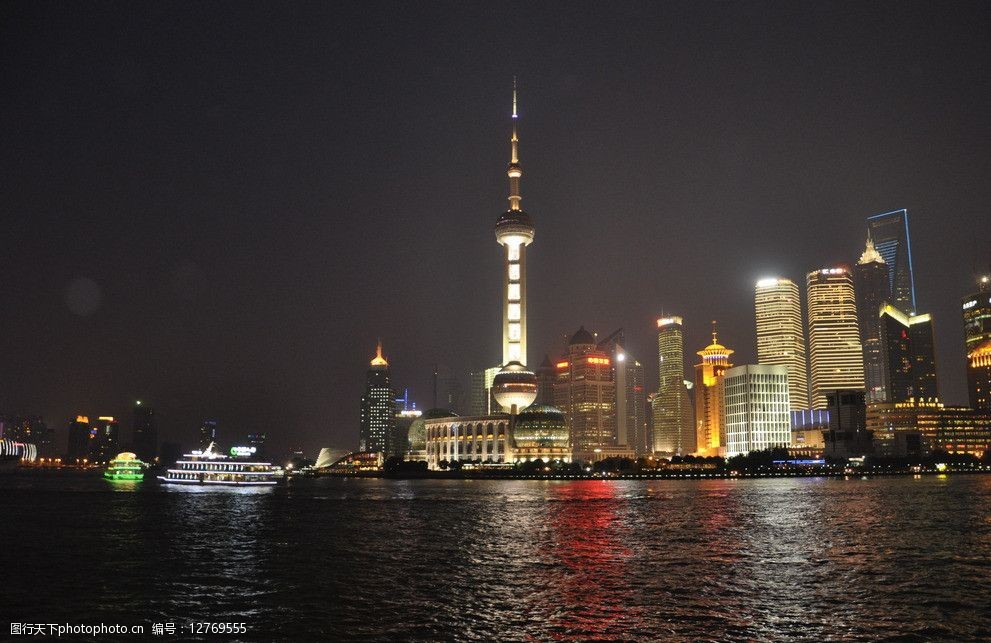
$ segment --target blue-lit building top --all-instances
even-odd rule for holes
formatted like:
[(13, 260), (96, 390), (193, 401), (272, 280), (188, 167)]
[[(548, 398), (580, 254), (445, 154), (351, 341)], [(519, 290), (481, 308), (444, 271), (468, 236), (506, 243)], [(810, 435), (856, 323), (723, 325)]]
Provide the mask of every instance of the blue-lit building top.
[(906, 209), (900, 209), (867, 217), (868, 231), (876, 249), (884, 259), (888, 268), (892, 304), (906, 314), (911, 315), (917, 311), (909, 229), (908, 213)]
[(829, 424), (829, 411), (826, 409), (804, 409), (800, 410), (793, 410), (790, 412), (791, 428), (793, 430), (817, 429), (828, 428)]

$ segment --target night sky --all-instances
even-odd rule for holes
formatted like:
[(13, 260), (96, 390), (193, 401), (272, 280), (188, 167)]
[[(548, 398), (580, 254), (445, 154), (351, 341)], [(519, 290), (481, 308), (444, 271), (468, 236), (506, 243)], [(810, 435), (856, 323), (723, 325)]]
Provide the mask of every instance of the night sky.
[(753, 282), (779, 274), (801, 283), (807, 270), (859, 258), (869, 215), (904, 207), (910, 211), (919, 310), (935, 314), (940, 383), (946, 403), (966, 403), (960, 300), (991, 261), (991, 83), (991, 5), (984, 3), (547, 3), (468, 5), (461, 3), (50, 3), (26, 2), (0, 5), (0, 194), (5, 242), (0, 285), (0, 413), (44, 415), (64, 450), (66, 420), (77, 413), (122, 415), (128, 437), (133, 399), (145, 400), (158, 411), (161, 438), (192, 444), (201, 419), (218, 418), (224, 440), (266, 430), (275, 448), (356, 447), (359, 401), (377, 337), (382, 337), (396, 385), (407, 385), (422, 408), (430, 405), (432, 365), (458, 373), (493, 365), (501, 358), (501, 252), (492, 229), (506, 202), (511, 77), (519, 75), (523, 205), (537, 228), (528, 268), (530, 362), (563, 349), (562, 337), (583, 325), (602, 334), (625, 327), (629, 350), (646, 365), (650, 387), (657, 382), (655, 319), (662, 312), (686, 318), (688, 365), (708, 340), (709, 320), (716, 319), (737, 364), (754, 362)]

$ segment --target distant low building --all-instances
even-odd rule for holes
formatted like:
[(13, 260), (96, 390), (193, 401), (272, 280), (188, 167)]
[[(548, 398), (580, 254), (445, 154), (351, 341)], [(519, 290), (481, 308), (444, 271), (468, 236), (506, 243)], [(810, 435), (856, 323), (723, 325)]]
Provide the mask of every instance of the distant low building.
[(776, 447), (786, 448), (791, 445), (790, 408), (787, 366), (750, 364), (727, 369), (724, 374), (725, 404), (726, 458)]
[(883, 456), (896, 456), (915, 455), (914, 441), (918, 441), (918, 455), (927, 455), (937, 450), (953, 454), (967, 454), (982, 458), (991, 448), (991, 413), (964, 407), (946, 406), (934, 400), (911, 400), (899, 403), (871, 405), (867, 410), (866, 423), (873, 436), (876, 453)]

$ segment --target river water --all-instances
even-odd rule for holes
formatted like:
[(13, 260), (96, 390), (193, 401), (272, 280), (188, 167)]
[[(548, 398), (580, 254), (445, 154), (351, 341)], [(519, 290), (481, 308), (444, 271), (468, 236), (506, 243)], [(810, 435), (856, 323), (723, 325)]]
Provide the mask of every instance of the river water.
[(216, 623), (247, 623), (247, 635), (208, 638), (256, 640), (792, 640), (987, 640), (991, 634), (991, 475), (832, 479), (597, 481), (502, 481), (317, 479), (261, 490), (173, 489), (149, 483), (113, 484), (91, 476), (15, 474), (0, 477), (3, 512), (0, 531), (0, 611), (7, 622), (91, 624)]

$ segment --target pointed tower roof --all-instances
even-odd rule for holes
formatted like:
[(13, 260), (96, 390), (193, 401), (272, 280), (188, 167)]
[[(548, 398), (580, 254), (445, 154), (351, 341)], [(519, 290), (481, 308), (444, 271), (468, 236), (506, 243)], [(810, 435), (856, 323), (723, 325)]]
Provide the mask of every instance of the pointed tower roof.
[(550, 360), (548, 355), (546, 353), (542, 361), (539, 366), (539, 368), (553, 368), (553, 365)]
[(875, 247), (872, 238), (868, 236), (865, 250), (858, 261), (858, 265), (861, 265), (869, 263), (875, 263), (886, 264), (885, 260)]
[(582, 326), (581, 326), (579, 330), (573, 335), (569, 341), (569, 345), (588, 344), (595, 344), (596, 342), (594, 336)]
[(735, 351), (727, 348), (719, 344), (717, 338), (717, 323), (714, 319), (712, 322), (712, 343), (696, 353), (705, 361), (718, 361), (727, 360)]
[(374, 367), (375, 366), (388, 366), (387, 360), (383, 357), (382, 352), (382, 344), (380, 339), (377, 344), (376, 354), (375, 358), (371, 360), (370, 365)]

